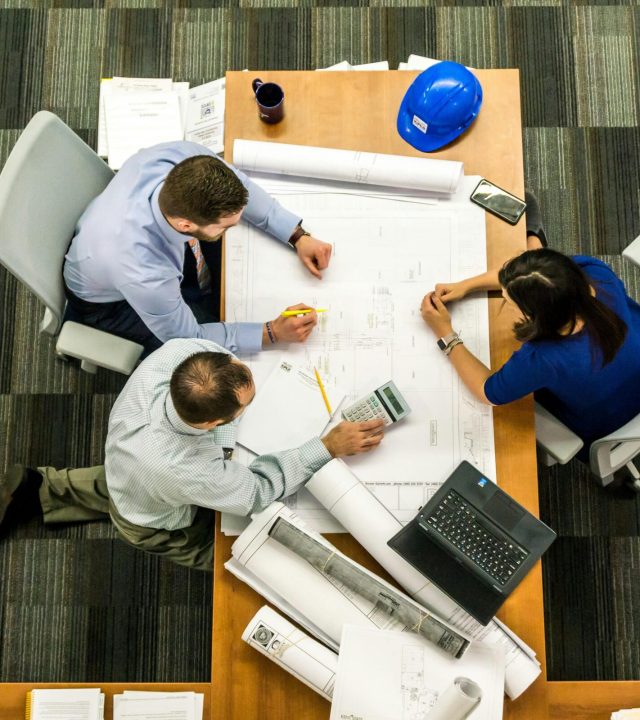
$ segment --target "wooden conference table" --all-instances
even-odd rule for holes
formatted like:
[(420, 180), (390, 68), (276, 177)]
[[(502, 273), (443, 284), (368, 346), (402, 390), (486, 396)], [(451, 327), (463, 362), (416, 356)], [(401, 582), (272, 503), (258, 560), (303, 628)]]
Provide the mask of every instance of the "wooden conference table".
[[(377, 72), (270, 72), (227, 72), (225, 145), (227, 161), (232, 159), (233, 140), (239, 138), (408, 155), (423, 156), (399, 137), (395, 128), (397, 110), (404, 93), (416, 73), (403, 71)], [(242, 642), (242, 630), (265, 600), (223, 569), (233, 541), (217, 529), (215, 555), (212, 714), (216, 720), (278, 720), (285, 718), (312, 720), (329, 718), (328, 702)], [(612, 710), (640, 704), (640, 683), (551, 683), (546, 681), (544, 624), (541, 569), (539, 563), (503, 607), (498, 616), (535, 650), (544, 669), (538, 680), (515, 702), (505, 701), (505, 718), (536, 720), (545, 718), (608, 719)], [(469, 132), (445, 149), (429, 156), (464, 161), (467, 175), (481, 175), (523, 197), (524, 188), (519, 83), (518, 70), (482, 70), (477, 73), (485, 93), (482, 111)], [(538, 492), (532, 398), (494, 409), (498, 484), (532, 512), (538, 515)], [(496, 267), (526, 248), (524, 221), (513, 227), (487, 214), (487, 245), (488, 267)], [(254, 77), (281, 84), (285, 92), (286, 119), (274, 126), (260, 123), (250, 84)], [(513, 316), (501, 310), (502, 302), (498, 297), (489, 300), (491, 357), (494, 369), (504, 363), (516, 347), (511, 332)], [(330, 540), (343, 552), (385, 577), (389, 577), (350, 535), (331, 535)]]
[[(421, 156), (397, 136), (394, 119), (403, 94), (416, 72), (232, 72), (227, 74), (226, 144), (228, 160), (236, 137)], [(105, 718), (111, 719), (112, 696), (125, 689), (192, 690), (205, 693), (205, 718), (215, 720), (327, 720), (329, 703), (240, 641), (242, 630), (265, 600), (224, 570), (223, 563), (229, 558), (232, 540), (216, 532), (212, 683), (172, 684), (87, 683), (83, 686), (101, 686), (107, 697)], [(545, 655), (541, 574), (539, 564), (504, 606), (499, 616), (534, 649), (543, 665), (543, 674), (516, 702), (505, 701), (505, 719), (608, 720), (612, 710), (640, 705), (640, 682), (546, 682), (544, 669)], [(433, 157), (464, 160), (466, 173), (482, 175), (522, 196), (523, 190), (523, 167), (518, 70), (491, 70), (477, 72), (484, 90), (484, 106), (477, 121), (466, 135)], [(527, 399), (494, 410), (498, 481), (503, 488), (534, 513), (538, 512), (538, 501), (532, 400)], [(285, 90), (287, 117), (277, 126), (265, 126), (258, 119), (250, 82), (256, 76), (281, 83)], [(487, 249), (490, 268), (525, 249), (524, 222), (513, 228), (487, 214)], [(502, 364), (515, 347), (510, 330), (512, 319), (506, 312), (498, 314), (501, 302), (494, 297), (489, 301), (492, 367)], [(24, 716), (25, 696), (35, 683), (0, 683), (0, 720), (17, 720)], [(340, 549), (382, 575), (389, 578), (349, 535), (329, 536)], [(62, 684), (35, 684), (39, 687), (62, 687)]]

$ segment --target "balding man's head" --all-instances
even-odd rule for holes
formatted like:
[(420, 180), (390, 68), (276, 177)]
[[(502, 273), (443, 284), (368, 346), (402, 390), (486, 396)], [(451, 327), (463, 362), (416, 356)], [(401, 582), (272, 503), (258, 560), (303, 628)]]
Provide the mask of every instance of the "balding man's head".
[(170, 385), (170, 393), (175, 408), (179, 416), (190, 425), (201, 425), (210, 423), (223, 424), (233, 420), (253, 398), (255, 392), (251, 372), (247, 366), (225, 353), (207, 352), (199, 352), (190, 356), (177, 366), (172, 375)]

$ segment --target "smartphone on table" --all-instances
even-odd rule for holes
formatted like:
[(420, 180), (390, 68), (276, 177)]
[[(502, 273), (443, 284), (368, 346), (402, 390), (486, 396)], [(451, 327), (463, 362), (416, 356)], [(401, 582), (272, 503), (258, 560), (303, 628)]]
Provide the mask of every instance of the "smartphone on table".
[(524, 213), (526, 209), (526, 203), (522, 200), (514, 195), (497, 186), (486, 179), (482, 179), (475, 188), (470, 197), (471, 201), (477, 204), (498, 217), (513, 225), (517, 224)]

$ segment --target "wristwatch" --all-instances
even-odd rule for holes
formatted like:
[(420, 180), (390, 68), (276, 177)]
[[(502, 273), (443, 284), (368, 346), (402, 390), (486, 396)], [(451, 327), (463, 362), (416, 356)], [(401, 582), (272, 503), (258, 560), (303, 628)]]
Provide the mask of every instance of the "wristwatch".
[(445, 355), (448, 355), (455, 346), (463, 342), (458, 333), (454, 331), (446, 336), (442, 337), (437, 340), (437, 346), (443, 351)]
[(291, 247), (295, 249), (296, 244), (301, 237), (306, 236), (310, 236), (310, 233), (303, 228), (300, 223), (296, 228), (291, 236), (288, 241), (288, 243)]

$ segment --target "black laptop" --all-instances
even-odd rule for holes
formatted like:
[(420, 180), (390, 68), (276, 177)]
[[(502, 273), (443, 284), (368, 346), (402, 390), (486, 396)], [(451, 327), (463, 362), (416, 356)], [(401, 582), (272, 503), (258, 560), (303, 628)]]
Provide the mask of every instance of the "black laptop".
[(410, 523), (388, 541), (388, 545), (436, 585), (484, 626), (490, 621), (507, 598), (555, 539), (556, 534), (466, 461), (460, 465)]

